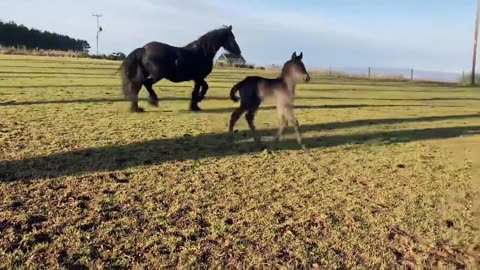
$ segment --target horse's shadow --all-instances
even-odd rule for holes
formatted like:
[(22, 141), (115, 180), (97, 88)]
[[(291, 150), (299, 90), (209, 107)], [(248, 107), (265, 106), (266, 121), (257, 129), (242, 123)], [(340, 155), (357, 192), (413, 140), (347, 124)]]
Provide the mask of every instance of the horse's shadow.
[[(346, 109), (382, 107), (432, 107), (432, 105), (414, 104), (337, 104), (333, 105), (295, 105), (294, 108), (297, 109), (307, 109), (305, 110), (312, 109)], [(233, 107), (225, 107), (223, 108), (210, 108), (204, 109), (200, 112), (207, 113), (231, 113), (236, 109)], [(274, 106), (261, 106), (258, 110), (274, 110), (277, 108)]]
[[(232, 144), (227, 133), (214, 133), (152, 140), (122, 145), (114, 145), (90, 148), (63, 153), (57, 153), (44, 156), (13, 160), (0, 161), (0, 182), (31, 180), (125, 169), (136, 166), (158, 164), (173, 161), (214, 157), (224, 157), (255, 152), (260, 150), (250, 139), (243, 142), (237, 142), (243, 138), (252, 138), (248, 132), (241, 132), (235, 136), (237, 143)], [(458, 126), (453, 127), (422, 129), (398, 130), (346, 135), (333, 135), (314, 137), (306, 137), (305, 142), (310, 149), (356, 144), (381, 143), (385, 144), (423, 140), (450, 138), (480, 134), (480, 126)], [(373, 119), (306, 125), (301, 126), (304, 132), (377, 124), (386, 124), (406, 122), (416, 122), (437, 121), (451, 119), (460, 119), (479, 118), (480, 114), (467, 115), (443, 116), (402, 119)], [(280, 143), (277, 147), (283, 150), (300, 150), (295, 140), (287, 140)], [(258, 131), (263, 136), (273, 136), (275, 129)]]

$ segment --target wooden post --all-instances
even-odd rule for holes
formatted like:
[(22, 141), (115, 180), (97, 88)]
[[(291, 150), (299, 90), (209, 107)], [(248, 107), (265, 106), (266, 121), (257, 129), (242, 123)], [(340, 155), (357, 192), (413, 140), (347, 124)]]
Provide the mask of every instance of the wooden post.
[(368, 78), (372, 77), (371, 76), (371, 67), (368, 67)]
[(413, 81), (414, 71), (413, 67), (411, 70), (411, 81)]
[(331, 77), (332, 73), (332, 68), (330, 64), (329, 69), (329, 74)]
[(477, 5), (477, 10), (475, 24), (474, 46), (473, 51), (473, 56), (472, 75), (472, 80), (471, 78), (472, 85), (475, 85), (476, 60), (477, 56), (477, 50), (479, 25), (480, 7), (480, 0), (478, 0)]

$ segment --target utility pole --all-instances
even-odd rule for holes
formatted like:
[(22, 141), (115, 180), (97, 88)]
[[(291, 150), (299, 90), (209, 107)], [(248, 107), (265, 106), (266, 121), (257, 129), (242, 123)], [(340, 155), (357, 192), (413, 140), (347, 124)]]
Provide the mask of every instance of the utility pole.
[(472, 85), (475, 85), (475, 79), (476, 73), (475, 75), (477, 52), (478, 38), (479, 26), (480, 6), (480, 0), (478, 0), (477, 5), (477, 10), (475, 24), (474, 46), (473, 52), (473, 56), (472, 75)]
[(96, 14), (92, 13), (92, 16), (96, 17), (97, 21), (97, 25), (96, 42), (96, 55), (100, 54), (99, 53), (98, 45), (99, 33), (102, 32), (103, 29), (102, 28), (99, 24), (99, 18), (104, 16), (101, 14)]

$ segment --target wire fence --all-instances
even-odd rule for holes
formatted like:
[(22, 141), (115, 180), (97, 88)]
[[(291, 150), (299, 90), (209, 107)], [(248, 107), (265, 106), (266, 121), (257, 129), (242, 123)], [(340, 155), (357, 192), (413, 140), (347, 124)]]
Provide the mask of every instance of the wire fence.
[(469, 74), (462, 72), (451, 72), (433, 71), (410, 68), (411, 69), (391, 68), (382, 68), (374, 67), (356, 68), (329, 67), (325, 68), (315, 69), (317, 71), (331, 75), (337, 75), (361, 77), (376, 79), (391, 79), (414, 80), (428, 81), (449, 82), (465, 82), (469, 80)]

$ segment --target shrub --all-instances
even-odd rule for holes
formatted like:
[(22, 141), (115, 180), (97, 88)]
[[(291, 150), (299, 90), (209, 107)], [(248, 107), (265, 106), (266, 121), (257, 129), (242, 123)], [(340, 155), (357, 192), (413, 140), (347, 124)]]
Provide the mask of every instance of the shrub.
[[(471, 73), (465, 73), (464, 75), (460, 76), (460, 78), (458, 80), (461, 84), (466, 85), (470, 85), (472, 83), (471, 78)], [(480, 83), (480, 74), (476, 74), (475, 79), (476, 83)]]
[(103, 54), (101, 55), (89, 55), (87, 52), (69, 51), (50, 50), (36, 49), (17, 48), (11, 47), (0, 47), (0, 53), (11, 55), (24, 55), (43, 56), (62, 57), (85, 58), (101, 59), (112, 60), (122, 60), (126, 58), (125, 54), (121, 52), (115, 52), (108, 55)]

